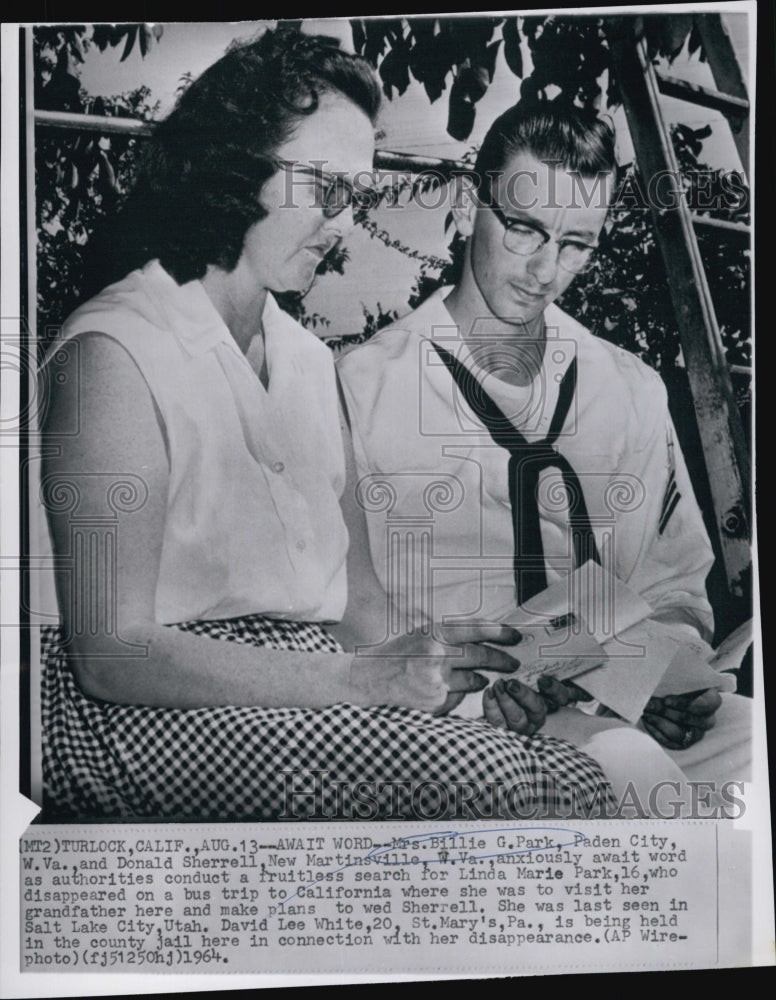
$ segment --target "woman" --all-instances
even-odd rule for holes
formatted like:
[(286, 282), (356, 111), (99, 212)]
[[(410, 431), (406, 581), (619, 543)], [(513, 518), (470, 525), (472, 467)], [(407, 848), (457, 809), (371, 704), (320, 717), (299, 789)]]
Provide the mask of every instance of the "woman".
[[(448, 647), (430, 638), (402, 637), (380, 648), (380, 657), (355, 657), (336, 640), (358, 641), (363, 599), (345, 617), (347, 532), (339, 505), (346, 475), (332, 360), (327, 348), (280, 310), (270, 293), (308, 289), (320, 262), (351, 228), (357, 176), (371, 168), (379, 89), (369, 67), (328, 40), (279, 30), (231, 50), (194, 83), (153, 137), (119, 238), (142, 265), (73, 313), (51, 355), (58, 359), (44, 431), (50, 444), (42, 485), (59, 569), (58, 594), (66, 641), (49, 645), (43, 686), (44, 778), (47, 811), (54, 816), (137, 815), (231, 819), (440, 817), (455, 812), (447, 791), (458, 782), (503, 783), (525, 814), (559, 806), (568, 794), (557, 775), (592, 796), (604, 780), (596, 765), (561, 741), (519, 736), (475, 722), (432, 717), (484, 683), (473, 667), (512, 672), (517, 663), (500, 650), (467, 639), (515, 640), (499, 630), (473, 630)], [(352, 786), (371, 782), (374, 799), (357, 807)], [(424, 785), (421, 795), (397, 797), (396, 787)]]

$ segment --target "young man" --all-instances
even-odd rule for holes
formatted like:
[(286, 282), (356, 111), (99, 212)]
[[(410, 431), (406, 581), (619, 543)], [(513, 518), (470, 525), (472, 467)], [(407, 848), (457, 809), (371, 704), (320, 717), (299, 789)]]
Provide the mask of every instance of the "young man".
[[(688, 642), (710, 638), (713, 621), (704, 586), (713, 556), (668, 412), (665, 387), (657, 374), (631, 354), (593, 335), (553, 304), (594, 255), (614, 188), (614, 135), (608, 124), (577, 111), (523, 110), (518, 104), (495, 121), (482, 145), (472, 177), (458, 180), (452, 218), (466, 243), (462, 274), (456, 286), (439, 290), (411, 314), (340, 359), (339, 368), (352, 429), (361, 508), (365, 509), (372, 563), (405, 628), (424, 628), (428, 622), (496, 619), (591, 559), (601, 564), (649, 606), (653, 631)], [(716, 775), (740, 775), (748, 750), (747, 706), (735, 697), (733, 710), (714, 688), (649, 701), (641, 725), (690, 772), (695, 761)], [(546, 714), (586, 696), (575, 685), (546, 680), (539, 695), (499, 681), (484, 693), (483, 707), (487, 720), (523, 733), (569, 726), (583, 743), (591, 733), (590, 715), (567, 711), (550, 720)], [(732, 711), (721, 750), (707, 732)]]

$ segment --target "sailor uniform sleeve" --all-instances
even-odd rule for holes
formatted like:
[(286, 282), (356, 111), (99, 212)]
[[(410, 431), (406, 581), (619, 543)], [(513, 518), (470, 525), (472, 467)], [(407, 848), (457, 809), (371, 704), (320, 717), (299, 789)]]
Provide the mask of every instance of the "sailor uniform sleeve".
[[(639, 544), (628, 585), (637, 591), (653, 608), (655, 618), (684, 628), (693, 627), (705, 640), (710, 640), (713, 630), (713, 614), (707, 597), (705, 581), (714, 559), (713, 553), (669, 412), (665, 387), (657, 374), (650, 371), (650, 403), (648, 416), (642, 411), (641, 437), (633, 453), (635, 471), (643, 485), (643, 502), (637, 512)], [(628, 517), (631, 529), (637, 526)]]

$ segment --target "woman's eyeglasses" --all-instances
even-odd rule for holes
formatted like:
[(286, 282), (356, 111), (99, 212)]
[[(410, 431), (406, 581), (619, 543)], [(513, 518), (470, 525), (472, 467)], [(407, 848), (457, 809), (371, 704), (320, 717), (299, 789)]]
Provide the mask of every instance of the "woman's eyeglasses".
[(340, 175), (330, 173), (318, 168), (301, 163), (273, 157), (272, 162), (281, 168), (310, 176), (314, 179), (316, 187), (316, 200), (313, 206), (321, 209), (325, 218), (332, 219), (351, 206), (355, 213), (364, 213), (376, 204), (376, 192), (370, 188), (357, 188)]

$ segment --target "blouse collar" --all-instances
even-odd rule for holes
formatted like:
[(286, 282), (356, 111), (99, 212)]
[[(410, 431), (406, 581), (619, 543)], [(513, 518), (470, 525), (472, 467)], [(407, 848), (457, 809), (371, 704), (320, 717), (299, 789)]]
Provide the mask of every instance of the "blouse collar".
[[(171, 331), (191, 358), (198, 357), (222, 344), (227, 345), (239, 351), (237, 344), (200, 280), (195, 279), (180, 286), (162, 266), (158, 260), (152, 260), (141, 271), (150, 284), (151, 295), (158, 291), (157, 302), (164, 311)], [(266, 298), (262, 319), (266, 335), (277, 323), (281, 310), (269, 291)]]

